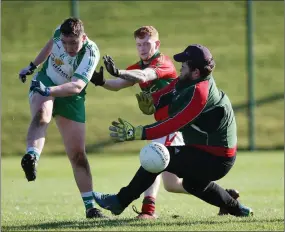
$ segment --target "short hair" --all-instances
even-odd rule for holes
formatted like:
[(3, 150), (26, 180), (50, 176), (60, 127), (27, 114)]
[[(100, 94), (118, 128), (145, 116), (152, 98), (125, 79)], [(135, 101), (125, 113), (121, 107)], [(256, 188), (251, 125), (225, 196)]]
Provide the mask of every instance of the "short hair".
[(156, 40), (159, 40), (159, 35), (157, 30), (152, 26), (143, 26), (139, 28), (134, 31), (134, 36), (135, 40), (137, 38), (143, 39), (146, 35), (148, 35), (152, 38)]
[(84, 28), (83, 23), (80, 19), (72, 17), (65, 20), (64, 21), (61, 25), (60, 27), (60, 31), (63, 35), (68, 36), (77, 36), (77, 37), (83, 34), (84, 32)]

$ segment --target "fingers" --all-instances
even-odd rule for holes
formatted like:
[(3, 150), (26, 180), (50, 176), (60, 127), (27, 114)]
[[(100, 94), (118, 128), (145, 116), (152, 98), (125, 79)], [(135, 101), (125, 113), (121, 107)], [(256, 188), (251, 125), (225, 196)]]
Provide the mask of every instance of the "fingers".
[(113, 121), (111, 124), (116, 127), (120, 127), (121, 124), (119, 122)]
[(139, 104), (142, 100), (139, 94), (136, 94), (136, 97)]
[(103, 73), (103, 65), (102, 67), (101, 65), (99, 73), (100, 72), (102, 75)]
[(107, 64), (105, 63), (110, 64), (114, 65), (115, 64), (113, 58), (111, 56), (107, 55), (103, 56), (104, 63)]
[(19, 78), (22, 83), (25, 83), (27, 78), (26, 79), (26, 75), (21, 75), (20, 73)]

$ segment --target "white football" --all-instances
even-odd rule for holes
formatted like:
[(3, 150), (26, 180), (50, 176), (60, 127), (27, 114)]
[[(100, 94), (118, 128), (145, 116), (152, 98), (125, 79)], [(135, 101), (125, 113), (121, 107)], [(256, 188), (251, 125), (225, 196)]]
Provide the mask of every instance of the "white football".
[(157, 142), (153, 142), (143, 147), (140, 152), (140, 162), (142, 167), (149, 172), (153, 173), (157, 173), (162, 171), (168, 166), (170, 159), (169, 151), (168, 150), (163, 144)]

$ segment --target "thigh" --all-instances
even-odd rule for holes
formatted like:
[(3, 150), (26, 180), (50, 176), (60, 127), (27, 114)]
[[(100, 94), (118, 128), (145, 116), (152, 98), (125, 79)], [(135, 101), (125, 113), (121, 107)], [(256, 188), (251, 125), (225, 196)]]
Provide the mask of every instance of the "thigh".
[(67, 154), (70, 155), (85, 152), (85, 123), (81, 123), (74, 121), (71, 120), (58, 115), (55, 118), (56, 123), (62, 137)]
[[(48, 97), (43, 96), (36, 92), (32, 91), (30, 91), (29, 94), (29, 98), (30, 110), (33, 118), (37, 112), (42, 109), (45, 115), (46, 116), (51, 118), (52, 114), (54, 99), (55, 98), (50, 96)], [(46, 86), (52, 86), (52, 83), (49, 82), (49, 78), (40, 72), (34, 75), (33, 79), (42, 81)]]
[(228, 158), (218, 157), (196, 148), (188, 147), (184, 146), (182, 147), (178, 147), (174, 148), (174, 146), (170, 151), (170, 162), (166, 170), (175, 174), (181, 178), (187, 178), (199, 180), (203, 180), (212, 181), (217, 180), (221, 178), (226, 175), (233, 165), (233, 158)]

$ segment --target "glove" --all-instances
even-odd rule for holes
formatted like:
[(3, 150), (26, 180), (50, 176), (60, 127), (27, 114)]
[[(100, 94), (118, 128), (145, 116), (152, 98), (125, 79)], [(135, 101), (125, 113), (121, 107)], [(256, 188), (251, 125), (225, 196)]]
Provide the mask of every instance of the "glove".
[(103, 86), (105, 84), (106, 80), (104, 79), (103, 72), (103, 68), (101, 65), (100, 70), (99, 72), (95, 72), (97, 71), (95, 70), (90, 81), (91, 82), (96, 86)]
[(30, 92), (31, 91), (37, 92), (43, 96), (50, 96), (50, 88), (45, 86), (41, 81), (36, 80), (32, 80), (30, 88)]
[(118, 120), (119, 122), (114, 121), (112, 122), (112, 126), (109, 127), (110, 133), (111, 131), (110, 135), (114, 140), (119, 142), (136, 140), (140, 140), (142, 139), (143, 127), (141, 126), (135, 127), (128, 122), (120, 118)]
[(103, 58), (106, 69), (112, 76), (119, 77), (119, 71), (115, 66), (114, 60), (109, 56), (107, 55), (105, 56), (103, 56)]
[(140, 110), (145, 114), (147, 115), (151, 115), (156, 111), (155, 107), (153, 103), (153, 100), (151, 95), (143, 92), (139, 93), (141, 94), (136, 94), (136, 96)]
[(25, 83), (27, 78), (26, 79), (26, 75), (30, 75), (33, 74), (35, 69), (37, 69), (37, 67), (38, 66), (34, 65), (31, 61), (29, 66), (25, 68), (20, 71), (19, 76), (20, 81), (22, 81), (22, 83)]

